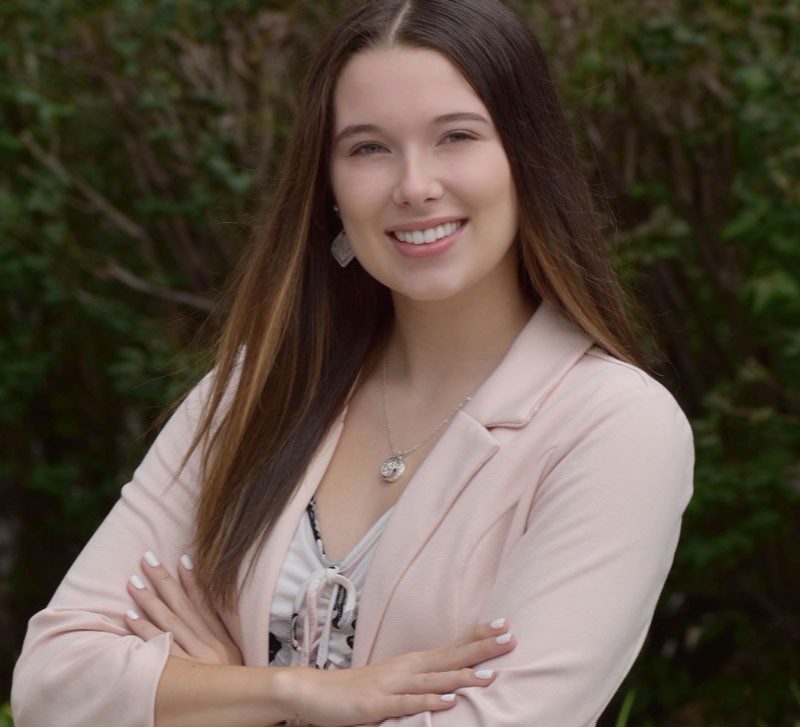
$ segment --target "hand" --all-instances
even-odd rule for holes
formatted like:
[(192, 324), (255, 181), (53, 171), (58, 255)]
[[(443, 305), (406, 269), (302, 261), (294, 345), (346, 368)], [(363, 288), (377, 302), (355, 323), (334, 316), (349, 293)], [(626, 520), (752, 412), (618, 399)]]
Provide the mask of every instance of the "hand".
[(132, 583), (135, 577), (142, 583), (140, 576), (134, 576), (127, 582), (127, 589), (140, 608), (137, 619), (126, 614), (125, 621), (132, 632), (145, 641), (168, 631), (174, 635), (169, 654), (196, 662), (221, 665), (243, 665), (242, 655), (224, 625), (215, 614), (210, 613), (204, 606), (200, 590), (190, 569), (180, 561), (178, 567), (180, 583), (175, 580), (163, 565), (151, 565), (143, 556), (141, 563), (143, 572), (156, 589), (157, 593), (146, 587), (139, 589)]
[(509, 652), (517, 645), (513, 633), (508, 644), (496, 644), (496, 637), (508, 631), (508, 619), (501, 628), (493, 629), (488, 623), (475, 626), (452, 644), (432, 650), (407, 653), (380, 664), (339, 670), (289, 669), (285, 671), (284, 692), (291, 695), (290, 709), (301, 720), (319, 727), (351, 727), (355, 725), (378, 724), (388, 718), (411, 715), (428, 710), (439, 711), (452, 708), (457, 701), (441, 701), (441, 695), (462, 687), (487, 686), (494, 682), (496, 673), (487, 679), (478, 679), (473, 668), (484, 661)]

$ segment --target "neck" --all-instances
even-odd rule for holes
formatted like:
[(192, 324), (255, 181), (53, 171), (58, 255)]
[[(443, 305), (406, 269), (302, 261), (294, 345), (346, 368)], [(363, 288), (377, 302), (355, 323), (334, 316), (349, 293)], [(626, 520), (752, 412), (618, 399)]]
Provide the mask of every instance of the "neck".
[(470, 395), (497, 366), (536, 308), (516, 286), (506, 286), (506, 292), (472, 290), (461, 296), (442, 301), (419, 301), (394, 295), (395, 318), (388, 348), (387, 378), (394, 390), (401, 390), (412, 399), (422, 401), (450, 400)]

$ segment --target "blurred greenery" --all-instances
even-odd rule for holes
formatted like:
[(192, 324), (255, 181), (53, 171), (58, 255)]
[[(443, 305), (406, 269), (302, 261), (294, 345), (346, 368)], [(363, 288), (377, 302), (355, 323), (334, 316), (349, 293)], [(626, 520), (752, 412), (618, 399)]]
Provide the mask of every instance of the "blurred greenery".
[[(274, 175), (295, 111), (295, 95), (314, 44), (338, 11), (336, 2), (224, 0), (8, 0), (0, 5), (0, 412), (0, 680), (5, 698), (29, 616), (45, 606), (64, 573), (116, 498), (155, 434), (149, 428), (161, 407), (206, 368), (197, 333), (247, 236), (255, 207)], [(623, 276), (654, 322), (658, 338), (644, 344), (664, 349), (668, 360), (658, 373), (691, 418), (696, 440), (695, 495), (687, 512), (676, 560), (643, 651), (599, 724), (604, 725), (800, 725), (800, 243), (800, 3), (796, 0), (622, 0), (612, 3), (519, 0), (510, 4), (532, 23), (550, 57), (575, 129), (586, 149), (586, 170), (599, 197), (614, 215), (607, 231)], [(7, 704), (0, 724), (12, 723)]]

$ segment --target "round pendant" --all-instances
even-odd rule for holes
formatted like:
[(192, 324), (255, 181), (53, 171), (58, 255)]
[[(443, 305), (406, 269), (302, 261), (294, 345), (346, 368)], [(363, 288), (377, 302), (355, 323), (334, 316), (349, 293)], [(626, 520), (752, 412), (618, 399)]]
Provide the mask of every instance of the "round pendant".
[(379, 470), (380, 475), (385, 481), (392, 482), (396, 481), (405, 472), (405, 463), (402, 456), (393, 456), (386, 460), (381, 466)]

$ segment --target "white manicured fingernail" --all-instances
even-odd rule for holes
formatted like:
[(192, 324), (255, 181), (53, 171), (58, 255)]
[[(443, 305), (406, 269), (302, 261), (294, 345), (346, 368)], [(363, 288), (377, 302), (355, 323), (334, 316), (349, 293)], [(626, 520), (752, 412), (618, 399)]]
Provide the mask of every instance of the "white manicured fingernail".
[(496, 643), (501, 644), (506, 644), (509, 642), (513, 632), (509, 632), (504, 634), (497, 637), (496, 639)]
[(134, 574), (130, 577), (130, 581), (134, 587), (141, 590), (145, 588), (145, 584), (143, 582), (139, 577), (139, 576)]
[(449, 702), (451, 702), (455, 700), (456, 696), (454, 693), (448, 693), (450, 694), (445, 694), (440, 697), (442, 701)]
[(187, 570), (193, 570), (193, 564), (188, 554), (183, 554), (180, 559), (181, 562)]
[(144, 555), (146, 562), (151, 566), (158, 566), (160, 565), (159, 561), (156, 556), (153, 552), (148, 550)]
[(490, 623), (491, 628), (496, 629), (502, 628), (504, 626), (506, 618), (498, 618)]
[(139, 618), (139, 615), (134, 610), (130, 609), (126, 611), (126, 614), (130, 619), (135, 620)]
[(493, 674), (493, 670), (485, 669), (475, 670), (475, 676), (480, 679), (487, 679), (491, 678)]

